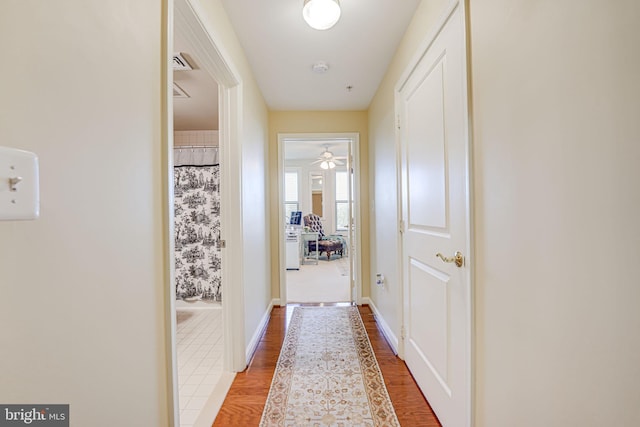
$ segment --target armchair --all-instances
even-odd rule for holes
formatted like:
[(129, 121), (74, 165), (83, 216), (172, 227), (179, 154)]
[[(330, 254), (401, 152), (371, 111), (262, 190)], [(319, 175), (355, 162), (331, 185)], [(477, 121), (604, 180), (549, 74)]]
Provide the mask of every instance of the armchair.
[(319, 233), (319, 237), (316, 248), (316, 241), (308, 241), (308, 248), (309, 252), (318, 251), (320, 256), (324, 251), (327, 255), (327, 259), (330, 260), (332, 253), (338, 254), (342, 257), (345, 249), (344, 240), (342, 236), (325, 235), (321, 219), (318, 215), (311, 213), (303, 217), (304, 225), (310, 229), (311, 231)]

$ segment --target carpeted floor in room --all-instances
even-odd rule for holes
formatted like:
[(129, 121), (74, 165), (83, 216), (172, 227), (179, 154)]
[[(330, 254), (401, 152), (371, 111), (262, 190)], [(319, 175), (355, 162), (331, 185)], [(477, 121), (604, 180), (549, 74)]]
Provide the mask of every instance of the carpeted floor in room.
[(287, 270), (286, 276), (287, 284), (287, 298), (289, 303), (296, 303), (343, 302), (350, 301), (349, 276), (349, 256), (339, 257), (334, 255), (331, 260), (327, 260), (326, 256), (319, 257), (318, 265), (304, 263), (299, 270)]

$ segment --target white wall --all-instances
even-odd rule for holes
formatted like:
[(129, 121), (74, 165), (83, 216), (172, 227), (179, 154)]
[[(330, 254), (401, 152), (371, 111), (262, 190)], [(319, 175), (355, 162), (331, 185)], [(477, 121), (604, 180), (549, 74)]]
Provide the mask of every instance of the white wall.
[(471, 0), (471, 32), (474, 122), (476, 217), (477, 427), (579, 426), (640, 426), (640, 282), (637, 265), (640, 254), (640, 189), (640, 119), (640, 49), (640, 2), (629, 0), (610, 2), (595, 0), (581, 1)]
[(110, 427), (116, 425), (168, 426), (169, 414), (165, 350), (166, 340), (163, 299), (166, 292), (163, 241), (169, 226), (163, 223), (161, 104), (161, 2), (148, 0), (130, 1), (65, 0), (61, 1), (9, 0), (0, 2), (0, 50), (15, 64), (3, 67), (0, 88), (0, 144), (34, 151), (40, 156), (41, 218), (31, 222), (0, 222), (0, 401), (4, 403), (70, 403), (72, 426)]
[(268, 137), (266, 108), (260, 96), (258, 100), (259, 92), (255, 92), (255, 98), (245, 110), (245, 128), (243, 142), (243, 171), (242, 178), (243, 200), (244, 265), (245, 327), (245, 341), (248, 347), (259, 331), (260, 323), (271, 301), (270, 276), (270, 255), (268, 250), (270, 236), (268, 228), (267, 195), (268, 188), (267, 155), (267, 145)]
[[(270, 242), (268, 208), (268, 184), (270, 177), (267, 167), (268, 157), (268, 111), (243, 50), (228, 19), (221, 0), (199, 0), (204, 14), (203, 19), (215, 34), (215, 39), (220, 41), (223, 54), (231, 59), (235, 68), (241, 79), (240, 97), (242, 101), (241, 110), (241, 132), (236, 143), (240, 144), (242, 163), (239, 171), (234, 171), (241, 181), (240, 185), (243, 205), (242, 220), (243, 245), (242, 260), (235, 260), (241, 263), (244, 304), (245, 344), (249, 346), (261, 327), (261, 323), (271, 303), (270, 259), (269, 246)], [(228, 247), (235, 242), (227, 242)]]
[(371, 263), (370, 276), (375, 279), (377, 272), (385, 276), (385, 285), (381, 288), (371, 283), (370, 298), (372, 303), (379, 311), (384, 321), (389, 325), (390, 333), (397, 338), (400, 336), (401, 318), (401, 270), (397, 256), (400, 249), (398, 239), (399, 218), (398, 213), (399, 195), (398, 197), (395, 134), (394, 89), (397, 82), (418, 47), (441, 14), (446, 0), (421, 2), (373, 100), (369, 112), (369, 140), (371, 180), (369, 193), (374, 197), (370, 200), (371, 212)]
[[(66, 0), (54, 3), (10, 0), (0, 3), (0, 47), (7, 56), (16, 59), (16, 65), (6, 68), (0, 81), (0, 144), (37, 152), (41, 166), (41, 218), (33, 222), (0, 222), (0, 331), (4, 344), (0, 348), (0, 401), (4, 403), (71, 403), (71, 426), (114, 426), (126, 419), (128, 425), (165, 426), (170, 424), (165, 307), (168, 266), (164, 264), (164, 244), (169, 226), (163, 222), (164, 200), (163, 154), (162, 81), (162, 4), (145, 0), (133, 3), (125, 1)], [(242, 77), (242, 133), (238, 141), (243, 152), (243, 202), (252, 208), (241, 220), (248, 237), (242, 265), (245, 297), (245, 341), (249, 341), (270, 303), (266, 168), (267, 110), (219, 0), (211, 0), (202, 4), (224, 52), (232, 58)]]
[[(640, 143), (640, 83), (639, 26), (640, 4), (633, 0), (567, 2), (515, 0), (471, 0), (470, 21), (474, 164), (473, 187), (475, 194), (475, 325), (476, 329), (475, 388), (475, 427), (594, 426), (640, 426), (640, 333), (640, 281), (637, 276), (637, 260), (640, 256), (640, 223), (636, 220), (640, 209)], [(386, 289), (372, 288), (370, 297), (393, 332), (400, 333), (399, 282), (397, 261), (388, 255), (397, 242), (397, 203), (394, 134), (393, 86), (419, 43), (431, 31), (444, 2), (422, 2), (370, 108), (372, 192), (375, 196), (372, 226), (372, 273), (381, 272), (387, 277)]]
[(173, 143), (174, 147), (187, 146), (219, 146), (219, 130), (182, 130), (173, 132)]

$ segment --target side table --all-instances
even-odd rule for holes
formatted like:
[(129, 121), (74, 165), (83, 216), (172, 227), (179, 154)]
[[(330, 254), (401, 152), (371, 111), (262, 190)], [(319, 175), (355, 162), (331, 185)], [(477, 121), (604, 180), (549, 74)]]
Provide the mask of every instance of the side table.
[[(301, 264), (313, 264), (317, 265), (319, 261), (319, 250), (318, 246), (319, 234), (318, 232), (307, 232), (303, 231), (301, 234), (302, 243)], [(309, 248), (309, 242), (314, 242), (316, 250), (315, 249), (314, 255), (311, 255)]]

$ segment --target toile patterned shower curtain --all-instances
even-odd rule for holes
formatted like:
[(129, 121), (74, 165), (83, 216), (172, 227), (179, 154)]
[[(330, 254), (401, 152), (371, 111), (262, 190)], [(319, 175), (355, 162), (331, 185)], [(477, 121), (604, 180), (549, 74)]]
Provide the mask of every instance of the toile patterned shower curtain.
[(222, 300), (221, 287), (221, 256), (218, 244), (220, 239), (220, 204), (219, 181), (219, 165), (207, 166), (174, 166), (175, 222), (175, 242), (176, 298), (191, 301), (203, 300), (209, 302)]

